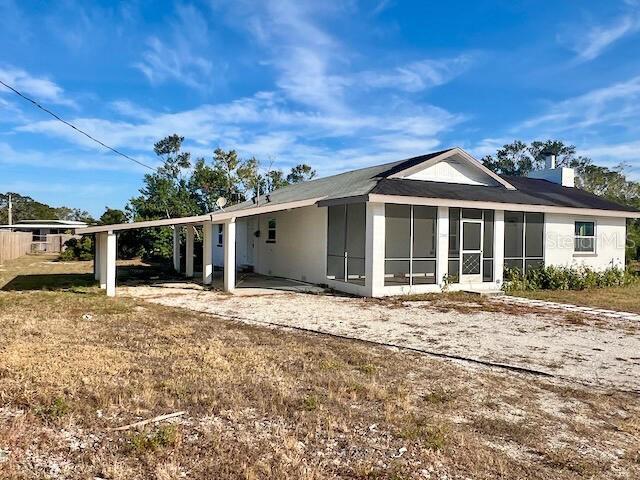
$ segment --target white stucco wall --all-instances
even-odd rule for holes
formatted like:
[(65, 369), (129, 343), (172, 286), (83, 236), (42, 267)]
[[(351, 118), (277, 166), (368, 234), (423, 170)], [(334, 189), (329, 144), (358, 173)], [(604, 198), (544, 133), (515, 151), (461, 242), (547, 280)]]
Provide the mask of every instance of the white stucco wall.
[[(327, 208), (311, 206), (268, 214), (260, 215), (256, 223), (260, 232), (260, 237), (255, 239), (255, 249), (254, 268), (257, 273), (283, 277), (319, 284), (326, 283), (326, 244)], [(275, 217), (276, 223), (276, 243), (267, 243), (268, 220)], [(239, 249), (243, 247), (240, 243)]]
[[(625, 218), (579, 216), (575, 215), (545, 214), (545, 265), (565, 266), (572, 267), (585, 266), (597, 270), (602, 270), (613, 266), (624, 267), (625, 263), (626, 222)], [(596, 247), (596, 254), (589, 254), (574, 252), (574, 243), (575, 221), (595, 221)]]

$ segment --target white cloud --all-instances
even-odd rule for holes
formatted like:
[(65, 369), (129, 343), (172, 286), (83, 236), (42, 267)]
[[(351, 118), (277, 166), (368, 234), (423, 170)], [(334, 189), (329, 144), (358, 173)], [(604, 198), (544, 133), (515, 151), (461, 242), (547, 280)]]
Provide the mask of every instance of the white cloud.
[[(0, 80), (1, 80), (23, 93), (35, 97), (36, 100), (61, 105), (72, 106), (76, 105), (73, 101), (66, 97), (62, 88), (54, 82), (44, 77), (36, 77), (21, 69), (7, 65), (0, 67)], [(0, 86), (0, 94), (4, 94), (13, 93), (4, 86)]]
[[(289, 107), (282, 97), (273, 93), (262, 92), (253, 96), (226, 103), (203, 105), (193, 109), (172, 113), (146, 111), (132, 104), (126, 104), (126, 112), (132, 116), (126, 121), (117, 121), (98, 118), (76, 118), (71, 121), (111, 146), (130, 152), (149, 152), (154, 142), (169, 134), (176, 133), (187, 136), (187, 148), (195, 154), (210, 154), (215, 147), (235, 148), (245, 155), (255, 155), (265, 160), (275, 158), (284, 164), (320, 161), (333, 169), (339, 159), (353, 168), (359, 162), (373, 162), (378, 158), (391, 159), (400, 155), (415, 155), (425, 153), (439, 144), (438, 137), (463, 121), (465, 117), (434, 106), (418, 106), (402, 103), (388, 103), (381, 111), (330, 113), (326, 114)], [(89, 151), (100, 151), (100, 147), (58, 122), (46, 120), (23, 125), (15, 129), (17, 134), (36, 133), (67, 141)], [(321, 163), (314, 163), (316, 167), (322, 169)], [(142, 113), (135, 117), (137, 110)]]
[(613, 84), (551, 105), (544, 114), (527, 120), (517, 127), (517, 129), (543, 128), (552, 131), (560, 132), (572, 129), (584, 129), (599, 126), (620, 126), (630, 128), (636, 128), (640, 119), (640, 76), (636, 76), (627, 81)]
[(169, 81), (175, 81), (197, 89), (206, 90), (212, 82), (213, 62), (196, 52), (205, 50), (208, 45), (208, 27), (199, 11), (194, 6), (177, 6), (178, 19), (170, 26), (171, 33), (166, 41), (156, 36), (151, 36), (147, 39), (145, 51), (142, 55), (142, 60), (134, 64), (134, 67), (141, 71), (154, 86)]
[[(49, 149), (45, 152), (26, 148), (15, 148), (7, 142), (0, 142), (0, 165), (17, 165), (27, 167), (52, 168), (58, 170), (71, 170), (124, 171), (148, 171), (141, 166), (109, 152), (95, 152), (87, 153), (79, 152), (75, 149), (63, 149), (59, 150)], [(153, 165), (154, 159), (139, 155), (133, 157)]]
[(447, 83), (468, 69), (473, 62), (472, 55), (465, 54), (449, 59), (436, 60), (426, 59), (410, 63), (404, 66), (397, 67), (390, 71), (369, 71), (356, 75), (355, 79), (360, 86), (364, 86), (402, 90), (408, 92), (416, 92), (441, 85)]
[(627, 35), (635, 33), (640, 30), (640, 16), (635, 13), (622, 15), (609, 25), (598, 25), (586, 30), (582, 29), (574, 34), (569, 38), (564, 34), (558, 35), (558, 40), (562, 43), (567, 44), (576, 54), (576, 60), (580, 62), (593, 60), (601, 55), (606, 49), (619, 40)]

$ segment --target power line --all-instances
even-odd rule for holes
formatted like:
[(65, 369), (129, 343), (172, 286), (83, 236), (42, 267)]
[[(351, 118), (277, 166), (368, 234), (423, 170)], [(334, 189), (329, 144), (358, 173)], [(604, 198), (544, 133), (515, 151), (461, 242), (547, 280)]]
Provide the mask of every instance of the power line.
[[(57, 120), (66, 125), (105, 148), (131, 161), (155, 172), (157, 169), (127, 155), (97, 139), (91, 135), (62, 118), (33, 99), (25, 95), (10, 85), (9, 85), (2, 80), (0, 80), (0, 84), (4, 86), (22, 98), (53, 117)], [(164, 202), (165, 206), (167, 218), (171, 218), (166, 201)]]
[(151, 170), (156, 171), (156, 168), (150, 166), (112, 147), (97, 139), (88, 133), (77, 127), (71, 123), (65, 120), (33, 99), (23, 94), (15, 88), (0, 80), (0, 84), (1, 84), (25, 100), (31, 103), (38, 108), (53, 117), (57, 120), (80, 133), (96, 143), (118, 155), (119, 155), (144, 167)]

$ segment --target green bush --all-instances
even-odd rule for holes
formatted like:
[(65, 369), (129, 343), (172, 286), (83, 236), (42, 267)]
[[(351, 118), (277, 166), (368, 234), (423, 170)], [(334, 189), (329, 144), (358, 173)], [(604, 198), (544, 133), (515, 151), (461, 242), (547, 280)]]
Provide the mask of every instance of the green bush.
[(66, 249), (60, 254), (60, 259), (65, 261), (82, 260), (93, 260), (93, 242), (91, 236), (84, 236), (79, 239), (75, 238), (71, 238), (65, 242)]
[(503, 289), (507, 291), (528, 290), (581, 290), (593, 288), (624, 286), (638, 281), (639, 277), (630, 270), (624, 270), (612, 267), (602, 271), (596, 271), (587, 267), (564, 267), (551, 266), (541, 268), (531, 269), (524, 273), (519, 269), (506, 269)]

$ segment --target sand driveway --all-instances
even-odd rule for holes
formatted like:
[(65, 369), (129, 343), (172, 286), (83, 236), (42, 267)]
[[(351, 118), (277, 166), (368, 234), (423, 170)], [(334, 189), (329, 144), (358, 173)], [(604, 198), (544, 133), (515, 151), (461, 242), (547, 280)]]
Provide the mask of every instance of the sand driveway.
[(269, 322), (285, 327), (300, 327), (316, 331), (422, 350), (429, 352), (509, 365), (548, 373), (568, 380), (608, 387), (640, 391), (640, 322), (582, 317), (555, 311), (531, 313), (524, 309), (520, 312), (488, 312), (470, 302), (467, 308), (447, 311), (441, 305), (436, 308), (429, 302), (408, 302), (401, 304), (382, 301), (321, 294), (291, 293), (244, 295), (231, 295), (205, 290), (194, 284), (170, 283), (156, 286), (122, 286), (121, 293), (164, 305), (185, 308), (246, 322)]

